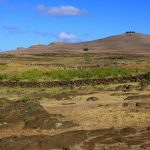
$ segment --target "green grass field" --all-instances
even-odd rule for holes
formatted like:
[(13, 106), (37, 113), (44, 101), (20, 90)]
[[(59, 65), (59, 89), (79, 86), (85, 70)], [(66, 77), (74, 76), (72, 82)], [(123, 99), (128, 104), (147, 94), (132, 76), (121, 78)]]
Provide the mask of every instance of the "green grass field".
[(35, 69), (26, 71), (22, 73), (15, 72), (9, 73), (0, 74), (0, 80), (2, 81), (6, 80), (17, 81), (46, 81), (61, 80), (65, 80), (80, 79), (93, 78), (97, 78), (116, 77), (120, 77), (124, 76), (135, 75), (141, 73), (145, 73), (150, 72), (150, 68), (141, 68), (143, 69), (138, 68), (134, 69), (135, 68), (122, 68), (106, 67), (104, 68), (99, 69), (83, 70), (49, 70), (51, 71), (45, 70), (41, 70)]

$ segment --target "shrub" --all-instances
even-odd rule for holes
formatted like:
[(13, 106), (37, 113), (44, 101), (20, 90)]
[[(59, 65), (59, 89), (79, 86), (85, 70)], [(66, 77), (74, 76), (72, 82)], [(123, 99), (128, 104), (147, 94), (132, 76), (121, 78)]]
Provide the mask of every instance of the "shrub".
[(127, 31), (126, 34), (133, 33), (137, 33), (134, 31)]
[(32, 117), (28, 115), (26, 117), (25, 115), (24, 121), (26, 127), (30, 122), (31, 120), (32, 122)]
[(12, 73), (8, 75), (7, 78), (12, 81), (17, 81), (21, 80), (20, 74), (19, 76), (17, 73)]
[(89, 51), (89, 48), (83, 48), (83, 51)]
[(150, 80), (142, 80), (140, 83), (141, 86), (148, 85), (150, 85)]
[(0, 62), (0, 66), (4, 66), (8, 64), (6, 63)]
[(30, 95), (29, 94), (25, 94), (21, 96), (20, 100), (23, 102), (28, 102), (30, 99)]
[(6, 79), (6, 74), (0, 74), (0, 80), (2, 80)]

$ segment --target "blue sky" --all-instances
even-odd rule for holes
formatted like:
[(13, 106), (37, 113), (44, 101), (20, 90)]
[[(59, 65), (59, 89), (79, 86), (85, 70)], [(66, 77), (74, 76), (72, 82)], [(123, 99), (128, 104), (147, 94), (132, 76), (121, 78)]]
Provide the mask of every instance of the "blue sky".
[(74, 42), (84, 41), (98, 39), (112, 35), (124, 33), (125, 31), (132, 30), (141, 33), (150, 34), (150, 0), (86, 0), (0, 0), (0, 50), (7, 50), (14, 49), (18, 47), (27, 47), (31, 45), (38, 44), (48, 44), (53, 41)]

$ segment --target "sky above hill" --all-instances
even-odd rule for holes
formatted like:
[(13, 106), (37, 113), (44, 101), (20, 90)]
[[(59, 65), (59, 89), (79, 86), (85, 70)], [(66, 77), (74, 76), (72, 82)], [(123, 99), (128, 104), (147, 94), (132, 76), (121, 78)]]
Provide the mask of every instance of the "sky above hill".
[(0, 51), (16, 49), (18, 47), (27, 47), (31, 45), (38, 44), (48, 44), (53, 41), (72, 42), (76, 42), (93, 40), (117, 34), (123, 33), (129, 30), (135, 31), (141, 33), (150, 34), (150, 0), (0, 0)]

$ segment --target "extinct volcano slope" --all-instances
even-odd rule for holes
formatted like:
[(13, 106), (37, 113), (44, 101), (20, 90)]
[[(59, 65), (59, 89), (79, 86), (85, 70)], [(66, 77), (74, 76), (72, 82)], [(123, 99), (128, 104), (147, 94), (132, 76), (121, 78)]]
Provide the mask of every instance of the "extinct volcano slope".
[(93, 41), (78, 43), (55, 43), (47, 45), (38, 45), (32, 46), (28, 48), (24, 49), (20, 49), (15, 51), (7, 52), (8, 53), (27, 54), (44, 54), (59, 53), (59, 54), (63, 53), (72, 54), (85, 53), (83, 50), (83, 49), (87, 48), (90, 50), (86, 53), (107, 53), (116, 54), (114, 53), (123, 54), (150, 54), (150, 35), (139, 34), (135, 33), (127, 33), (129, 34), (124, 34), (113, 36), (106, 38)]

